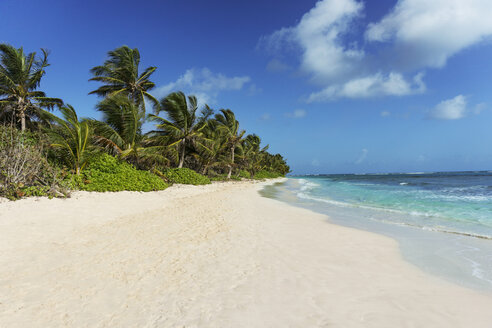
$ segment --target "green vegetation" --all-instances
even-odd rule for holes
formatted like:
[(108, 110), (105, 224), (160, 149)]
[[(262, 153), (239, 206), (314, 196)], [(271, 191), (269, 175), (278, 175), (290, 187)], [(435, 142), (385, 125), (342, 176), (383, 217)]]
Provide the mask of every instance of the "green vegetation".
[(101, 154), (93, 160), (86, 170), (82, 172), (81, 176), (72, 176), (73, 184), (81, 190), (92, 191), (121, 191), (125, 190), (132, 191), (151, 191), (162, 190), (169, 187), (162, 179), (148, 171), (138, 170), (130, 164), (107, 154)]
[[(102, 97), (94, 108), (103, 115), (100, 120), (78, 117), (76, 109), (57, 98), (50, 98), (38, 89), (48, 66), (48, 51), (43, 49), (41, 58), (34, 53), (25, 54), (23, 49), (0, 43), (0, 195), (13, 199), (38, 195), (56, 197), (68, 195), (68, 190), (109, 191), (129, 190), (134, 191), (162, 190), (172, 183), (200, 185), (216, 181), (275, 178), (286, 174), (291, 170), (281, 154), (270, 154), (267, 146), (261, 147), (261, 137), (242, 130), (234, 112), (229, 109), (220, 109), (216, 112), (206, 104), (200, 109), (196, 97), (179, 92), (173, 92), (159, 100), (149, 92), (156, 86), (150, 79), (158, 68), (152, 66), (140, 71), (140, 54), (138, 50), (123, 46), (108, 52), (108, 58), (102, 65), (91, 68), (91, 80), (102, 84), (90, 93)], [(148, 132), (142, 128), (146, 122), (154, 122), (154, 129)], [(145, 103), (152, 105), (154, 113), (148, 114)], [(55, 106), (59, 109), (60, 117), (50, 112)]]
[(45, 154), (46, 142), (41, 135), (27, 131), (23, 132), (11, 127), (5, 127), (0, 125), (0, 195), (11, 199), (15, 199), (27, 196), (63, 196), (68, 194), (61, 181), (63, 172), (54, 165), (49, 162)]
[(25, 55), (22, 47), (17, 49), (10, 45), (4, 44), (0, 44), (0, 98), (0, 108), (2, 108), (2, 117), (17, 125), (20, 123), (21, 130), (25, 132), (26, 124), (33, 128), (35, 118), (42, 119), (45, 112), (43, 108), (53, 109), (53, 106), (63, 104), (60, 99), (46, 97), (44, 92), (37, 90), (41, 80), (45, 73), (45, 69), (48, 65), (48, 52), (42, 48), (43, 58), (37, 58), (35, 52)]
[(149, 80), (150, 77), (158, 67), (147, 67), (140, 75), (139, 71), (140, 55), (138, 49), (131, 49), (127, 46), (123, 46), (112, 51), (107, 52), (109, 59), (105, 61), (103, 65), (92, 68), (91, 73), (95, 76), (89, 80), (103, 83), (104, 85), (88, 94), (95, 94), (102, 97), (110, 97), (119, 94), (127, 95), (133, 102), (145, 112), (145, 100), (151, 102), (154, 106), (158, 106), (158, 101), (148, 92), (155, 87), (155, 84)]
[(175, 184), (181, 184), (202, 185), (209, 184), (211, 183), (209, 178), (196, 172), (193, 170), (186, 168), (172, 168), (164, 170), (161, 174), (168, 182)]
[(59, 109), (64, 119), (51, 115), (52, 120), (55, 124), (46, 129), (47, 133), (50, 137), (53, 149), (59, 159), (64, 162), (66, 166), (73, 170), (75, 174), (79, 175), (81, 170), (85, 167), (90, 160), (91, 156), (91, 145), (92, 129), (87, 121), (79, 121), (75, 110), (72, 106), (68, 105)]
[[(178, 168), (182, 168), (185, 160), (187, 148), (188, 144), (198, 143), (201, 138), (200, 131), (204, 128), (206, 124), (205, 120), (198, 118), (196, 114), (197, 108), (197, 100), (195, 96), (190, 96), (186, 97), (183, 92), (175, 92), (162, 99), (161, 104), (161, 108), (168, 116), (169, 120), (160, 117), (156, 115), (149, 115), (150, 119), (158, 124), (156, 126), (159, 131), (154, 131), (151, 138), (160, 145), (175, 150), (175, 157), (179, 157), (179, 161)], [(157, 113), (161, 112), (158, 108)]]
[(282, 176), (280, 173), (272, 171), (264, 170), (257, 172), (254, 177), (256, 179), (266, 179), (277, 178)]

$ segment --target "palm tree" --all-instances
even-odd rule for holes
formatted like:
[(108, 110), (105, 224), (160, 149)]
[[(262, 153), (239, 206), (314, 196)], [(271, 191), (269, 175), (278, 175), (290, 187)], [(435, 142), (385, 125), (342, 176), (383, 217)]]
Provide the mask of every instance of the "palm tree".
[(6, 44), (0, 44), (0, 98), (0, 107), (4, 112), (10, 112), (11, 116), (20, 120), (21, 128), (23, 132), (26, 128), (26, 119), (30, 122), (32, 118), (41, 118), (46, 114), (42, 108), (52, 109), (55, 105), (59, 105), (63, 104), (62, 99), (46, 97), (45, 93), (36, 89), (39, 87), (41, 80), (45, 73), (45, 69), (48, 65), (48, 53), (45, 49), (41, 49), (43, 54), (41, 58), (36, 57), (36, 52), (25, 54), (22, 47), (17, 49), (10, 45)]
[(195, 96), (188, 96), (187, 98), (183, 92), (174, 92), (161, 100), (161, 105), (156, 114), (162, 111), (166, 113), (169, 119), (162, 118), (156, 115), (149, 115), (149, 119), (157, 123), (157, 131), (152, 131), (152, 137), (156, 139), (159, 138), (167, 143), (167, 148), (176, 147), (179, 159), (178, 167), (183, 168), (187, 147), (201, 142), (201, 132), (207, 124), (206, 120), (196, 115), (197, 108), (197, 100)]
[(51, 139), (51, 146), (55, 148), (57, 154), (68, 166), (72, 168), (77, 175), (79, 175), (89, 161), (91, 153), (91, 142), (92, 130), (87, 120), (80, 121), (75, 110), (71, 105), (67, 105), (60, 108), (63, 119), (51, 114), (50, 113), (51, 120), (58, 124), (46, 130)]
[(149, 67), (139, 74), (140, 54), (137, 48), (132, 49), (127, 46), (123, 46), (108, 52), (109, 59), (105, 61), (103, 65), (92, 68), (91, 73), (95, 76), (88, 81), (96, 81), (104, 83), (101, 87), (89, 93), (105, 97), (123, 94), (133, 101), (145, 111), (145, 99), (149, 101), (155, 106), (159, 105), (158, 101), (148, 92), (156, 86), (149, 78), (157, 68), (155, 67)]
[(96, 105), (96, 109), (104, 114), (102, 121), (91, 120), (94, 129), (95, 141), (97, 145), (104, 147), (109, 152), (127, 159), (138, 167), (143, 148), (142, 143), (143, 139), (142, 130), (142, 126), (144, 118), (144, 114), (133, 101), (122, 95), (116, 95), (105, 99)]
[(217, 122), (217, 127), (220, 132), (224, 135), (227, 148), (230, 150), (230, 164), (228, 165), (229, 169), (227, 178), (230, 179), (232, 173), (232, 169), (234, 165), (235, 155), (236, 149), (241, 149), (241, 144), (242, 138), (245, 133), (244, 130), (239, 131), (239, 122), (236, 120), (235, 115), (230, 109), (221, 109), (220, 111), (221, 113), (215, 115), (215, 122)]
[(269, 144), (262, 148), (260, 148), (261, 138), (255, 134), (250, 134), (252, 135), (248, 135), (244, 138), (242, 143), (243, 153), (242, 160), (243, 158), (243, 165), (251, 174), (252, 177), (257, 172), (262, 169), (261, 164), (262, 159), (269, 147)]
[(215, 129), (213, 122), (209, 122), (205, 129), (202, 130), (203, 135), (202, 142), (197, 144), (195, 156), (199, 163), (200, 170), (201, 174), (206, 175), (209, 168), (216, 166), (223, 166), (227, 161), (224, 157), (224, 147), (225, 143), (221, 134)]

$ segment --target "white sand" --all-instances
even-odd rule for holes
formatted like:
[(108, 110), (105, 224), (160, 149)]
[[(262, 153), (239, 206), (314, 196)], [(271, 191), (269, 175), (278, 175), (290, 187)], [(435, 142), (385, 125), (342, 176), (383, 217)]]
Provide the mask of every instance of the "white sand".
[(238, 183), (198, 187), (180, 186), (153, 193), (79, 193), (67, 200), (27, 200), (0, 203), (0, 327), (291, 327), (492, 327), (492, 296), (459, 287), (424, 273), (402, 259), (396, 241), (383, 236), (329, 224), (324, 216), (258, 196), (256, 184)]

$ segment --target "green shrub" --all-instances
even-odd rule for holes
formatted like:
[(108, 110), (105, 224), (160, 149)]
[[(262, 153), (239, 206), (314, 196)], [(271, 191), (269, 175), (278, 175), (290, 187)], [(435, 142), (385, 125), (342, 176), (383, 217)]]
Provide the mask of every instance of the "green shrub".
[(269, 179), (276, 178), (284, 176), (283, 175), (277, 172), (267, 171), (268, 170), (263, 170), (258, 172), (257, 172), (254, 177), (254, 179)]
[(101, 154), (92, 161), (86, 169), (82, 172), (80, 176), (71, 176), (71, 182), (72, 186), (81, 190), (105, 192), (106, 191), (148, 191), (163, 190), (169, 186), (159, 177), (148, 171), (138, 170), (130, 164), (107, 154)]
[(0, 196), (6, 197), (13, 200), (28, 196), (59, 196), (63, 197), (68, 195), (64, 187), (60, 183), (60, 170), (46, 159), (44, 148), (44, 142), (40, 135), (28, 131), (22, 132), (14, 128), (4, 126), (0, 126)]
[(164, 178), (169, 182), (175, 184), (181, 184), (202, 185), (209, 184), (211, 183), (209, 178), (194, 171), (188, 168), (174, 168), (165, 170), (161, 173)]
[(227, 174), (220, 174), (210, 178), (211, 181), (230, 181), (232, 180), (237, 181), (241, 181), (241, 177), (232, 175), (230, 179), (227, 179)]
[(249, 179), (251, 178), (251, 174), (248, 171), (244, 170), (240, 170), (238, 174), (236, 175), (241, 178)]

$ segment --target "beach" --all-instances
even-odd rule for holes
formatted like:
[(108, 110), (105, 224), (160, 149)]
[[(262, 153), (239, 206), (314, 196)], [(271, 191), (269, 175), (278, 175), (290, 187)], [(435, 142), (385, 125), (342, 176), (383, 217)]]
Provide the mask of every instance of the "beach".
[(78, 192), (68, 199), (33, 198), (0, 203), (0, 327), (378, 327), (489, 327), (492, 320), (492, 294), (464, 288), (425, 273), (402, 258), (398, 243), (389, 237), (329, 223), (324, 215), (261, 196), (257, 191), (270, 182), (217, 183), (201, 186), (176, 185), (163, 191), (144, 193), (133, 192), (101, 193)]

